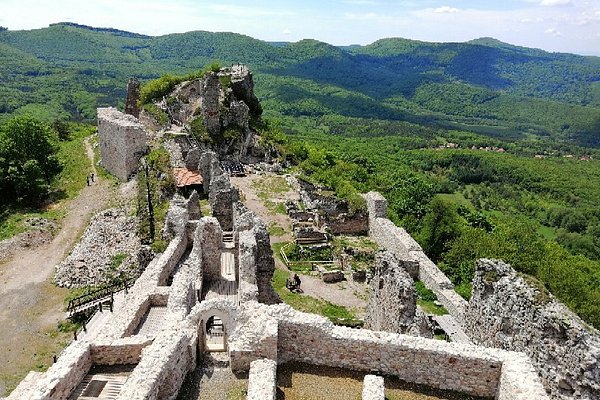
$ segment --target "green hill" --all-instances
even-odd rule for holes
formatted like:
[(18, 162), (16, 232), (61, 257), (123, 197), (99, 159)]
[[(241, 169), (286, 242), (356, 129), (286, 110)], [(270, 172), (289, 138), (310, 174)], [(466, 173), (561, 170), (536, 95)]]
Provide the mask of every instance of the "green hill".
[(5, 114), (35, 110), (44, 117), (69, 116), (76, 119), (94, 119), (94, 107), (121, 103), (126, 80), (134, 74), (144, 80), (166, 73), (187, 73), (195, 70), (215, 59), (225, 64), (240, 62), (247, 64), (257, 73), (257, 94), (275, 104), (284, 115), (321, 115), (332, 112), (347, 116), (399, 120), (451, 129), (457, 128), (501, 138), (507, 131), (512, 139), (529, 135), (546, 136), (590, 146), (600, 146), (600, 58), (551, 53), (514, 46), (489, 38), (484, 38), (465, 43), (431, 43), (397, 38), (383, 39), (366, 46), (337, 47), (313, 40), (272, 44), (237, 34), (198, 31), (152, 37), (111, 29), (95, 28), (69, 23), (59, 23), (43, 29), (0, 32), (0, 59), (5, 60), (0, 68), (3, 83), (0, 111)]

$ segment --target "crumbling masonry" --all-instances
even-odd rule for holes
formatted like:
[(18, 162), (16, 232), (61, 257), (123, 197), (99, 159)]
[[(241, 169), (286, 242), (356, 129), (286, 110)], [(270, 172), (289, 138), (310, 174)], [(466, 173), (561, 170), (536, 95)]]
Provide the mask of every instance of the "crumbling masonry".
[[(174, 399), (186, 375), (198, 367), (199, 354), (210, 350), (212, 335), (207, 329), (207, 321), (216, 316), (222, 321), (226, 338), (223, 344), (228, 353), (232, 371), (249, 371), (248, 399), (275, 399), (276, 365), (292, 361), (340, 367), (384, 375), (394, 375), (405, 381), (503, 400), (547, 399), (530, 360), (524, 354), (390, 333), (334, 326), (327, 318), (299, 312), (284, 304), (274, 304), (278, 300), (269, 283), (274, 264), (265, 225), (231, 195), (231, 214), (222, 220), (232, 223), (233, 241), (225, 241), (219, 219), (212, 217), (197, 218), (197, 206), (187, 200), (173, 201), (168, 221), (172, 238), (166, 250), (152, 261), (127, 295), (123, 307), (115, 310), (102, 330), (72, 343), (45, 373), (32, 372), (8, 398), (37, 400), (78, 398), (96, 378), (95, 372), (108, 365), (122, 365), (128, 371), (118, 384), (105, 377), (109, 386), (115, 390), (117, 399)], [(231, 194), (229, 181), (215, 166), (204, 177), (209, 184), (209, 189)], [(378, 391), (369, 377), (366, 392)], [(212, 204), (225, 198), (209, 192)], [(214, 165), (214, 155), (206, 154), (207, 165)], [(153, 315), (161, 315), (150, 324)]]

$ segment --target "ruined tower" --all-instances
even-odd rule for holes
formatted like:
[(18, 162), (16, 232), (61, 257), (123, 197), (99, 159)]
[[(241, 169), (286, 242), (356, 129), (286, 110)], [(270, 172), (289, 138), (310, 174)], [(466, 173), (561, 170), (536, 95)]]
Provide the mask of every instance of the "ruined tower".
[(125, 107), (125, 113), (133, 116), (139, 118), (140, 111), (138, 103), (140, 96), (140, 82), (135, 76), (129, 79), (127, 86), (127, 95)]

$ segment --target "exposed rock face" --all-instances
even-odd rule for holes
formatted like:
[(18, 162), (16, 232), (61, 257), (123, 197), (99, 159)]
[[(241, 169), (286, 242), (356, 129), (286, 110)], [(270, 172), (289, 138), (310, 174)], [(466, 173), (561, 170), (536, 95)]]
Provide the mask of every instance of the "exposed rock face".
[(98, 133), (100, 141), (100, 148), (102, 165), (111, 173), (123, 181), (127, 181), (130, 176), (137, 170), (139, 160), (147, 151), (146, 132), (143, 126), (136, 117), (122, 113), (114, 108), (98, 108)]
[(408, 334), (416, 336), (432, 337), (432, 329), (423, 313), (419, 312), (416, 307), (417, 296), (412, 279), (406, 270), (400, 266), (398, 259), (391, 252), (383, 251), (376, 254), (375, 272), (370, 284), (371, 294), (369, 298), (365, 320), (365, 329)]
[(130, 78), (127, 87), (127, 95), (125, 107), (125, 113), (133, 116), (139, 119), (140, 111), (138, 103), (140, 96), (140, 81), (134, 77)]
[(199, 140), (203, 148), (216, 151), (222, 160), (240, 161), (246, 163), (256, 163), (271, 160), (270, 150), (261, 143), (257, 133), (251, 128), (250, 120), (258, 121), (262, 113), (262, 108), (253, 91), (254, 86), (251, 72), (243, 65), (238, 64), (228, 68), (222, 68), (219, 72), (209, 71), (201, 78), (181, 83), (167, 96), (156, 104), (168, 114), (172, 123), (185, 127)]
[(252, 75), (246, 66), (238, 64), (231, 68), (231, 89), (235, 97), (247, 105), (249, 110), (249, 114), (254, 118), (259, 118), (262, 114), (262, 108), (258, 99), (254, 94), (254, 87)]
[(473, 294), (469, 304), (465, 326), (470, 337), (480, 344), (516, 351), (522, 351), (531, 357), (546, 388), (554, 399), (600, 399), (600, 332), (589, 327), (585, 323), (551, 295), (531, 286), (508, 265), (498, 260), (479, 260), (473, 284)]

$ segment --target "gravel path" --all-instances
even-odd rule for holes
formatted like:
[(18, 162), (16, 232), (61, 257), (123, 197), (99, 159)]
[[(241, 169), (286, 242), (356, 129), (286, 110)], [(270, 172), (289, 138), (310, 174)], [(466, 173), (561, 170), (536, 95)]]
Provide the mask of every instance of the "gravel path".
[[(366, 308), (367, 285), (347, 281), (333, 284), (324, 283), (320, 279), (305, 275), (301, 275), (303, 294), (326, 300), (337, 305), (351, 308), (356, 312), (358, 317), (362, 317)], [(259, 197), (256, 188), (257, 183), (279, 175), (269, 173), (253, 174), (244, 177), (231, 177), (231, 183), (241, 190), (244, 204), (261, 218), (267, 225), (274, 224), (284, 228), (286, 232), (283, 236), (271, 237), (271, 243), (284, 242), (289, 242), (293, 240), (291, 230), (292, 222), (289, 216), (272, 212), (264, 205), (264, 201)], [(291, 188), (289, 192), (279, 193), (268, 200), (279, 202), (284, 202), (288, 200), (298, 200), (301, 196)], [(276, 267), (285, 271), (290, 270), (275, 256)]]
[[(51, 365), (53, 355), (61, 348), (55, 331), (58, 321), (64, 320), (63, 301), (69, 291), (54, 286), (50, 281), (55, 267), (68, 253), (94, 213), (106, 207), (113, 196), (110, 183), (98, 177), (93, 185), (83, 189), (77, 197), (62, 206), (68, 209), (57, 234), (51, 241), (37, 248), (18, 251), (14, 257), (0, 266), (0, 354), (2, 354), (0, 365), (0, 396), (6, 395), (29, 371), (39, 366)], [(85, 143), (88, 156), (93, 162), (93, 151), (87, 139)]]

